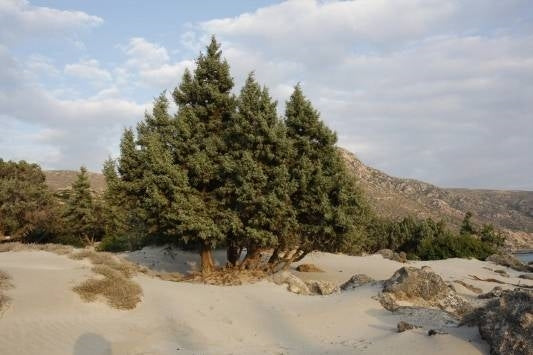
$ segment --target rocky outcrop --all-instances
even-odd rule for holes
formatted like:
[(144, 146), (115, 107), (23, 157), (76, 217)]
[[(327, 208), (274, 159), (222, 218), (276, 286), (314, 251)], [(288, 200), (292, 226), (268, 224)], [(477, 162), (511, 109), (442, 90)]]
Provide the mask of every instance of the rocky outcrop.
[(486, 260), (497, 264), (503, 266), (509, 267), (515, 270), (519, 271), (523, 271), (527, 272), (532, 270), (531, 266), (526, 265), (514, 256), (510, 254), (493, 254), (486, 258)]
[(287, 290), (293, 293), (304, 295), (327, 295), (339, 292), (339, 287), (335, 284), (328, 281), (315, 280), (305, 281), (302, 280), (288, 271), (281, 271), (270, 276), (270, 280), (276, 284), (281, 285), (287, 285)]
[(500, 286), (496, 286), (490, 291), (484, 294), (482, 294), (478, 295), (478, 298), (481, 299), (487, 299), (501, 297), (503, 292), (503, 290)]
[(471, 310), (470, 304), (445, 283), (440, 276), (435, 273), (429, 267), (425, 266), (420, 269), (413, 267), (403, 267), (395, 272), (393, 276), (384, 282), (383, 290), (380, 295), (379, 299), (384, 308), (394, 311), (402, 307), (419, 307), (440, 309), (454, 316), (459, 317), (463, 314)]
[(287, 290), (294, 293), (298, 294), (307, 295), (312, 294), (305, 282), (287, 271), (282, 271), (272, 275), (270, 278), (271, 281), (278, 285), (287, 285)]
[(382, 249), (377, 252), (377, 254), (383, 255), (383, 258), (403, 263), (407, 263), (407, 256), (405, 252), (401, 252), (399, 253), (395, 252), (390, 249)]
[(296, 267), (296, 269), (297, 271), (302, 272), (324, 272), (324, 271), (313, 264), (301, 264)]
[(529, 290), (516, 289), (512, 291), (507, 290), (502, 292), (501, 297), (492, 300), (485, 306), (476, 310), (466, 318), (469, 320), (464, 324), (473, 325), (478, 325), (480, 334), (489, 344), (491, 348), (491, 354), (501, 354), (528, 355), (533, 354), (533, 292)]
[(519, 278), (530, 280), (533, 280), (533, 273), (527, 273), (529, 274), (525, 274), (519, 275)]
[(326, 281), (312, 280), (305, 282), (305, 283), (312, 294), (324, 295), (328, 295), (339, 292), (339, 288), (336, 284)]
[(364, 274), (354, 274), (350, 279), (340, 286), (340, 289), (343, 291), (352, 290), (366, 284), (374, 282), (375, 280), (368, 276)]

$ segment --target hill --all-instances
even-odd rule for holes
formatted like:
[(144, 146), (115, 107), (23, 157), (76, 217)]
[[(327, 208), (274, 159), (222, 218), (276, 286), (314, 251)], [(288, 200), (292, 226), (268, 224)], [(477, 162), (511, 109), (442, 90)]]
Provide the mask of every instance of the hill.
[[(425, 218), (431, 217), (437, 220), (443, 219), (453, 227), (458, 228), (466, 212), (472, 212), (475, 220), (478, 224), (491, 223), (509, 234), (508, 246), (513, 249), (533, 249), (533, 191), (474, 190), (476, 189), (443, 188), (424, 182), (412, 179), (397, 178), (365, 165), (352, 153), (341, 148), (340, 151), (350, 172), (355, 176), (367, 194), (369, 201), (379, 215), (394, 218), (399, 218), (409, 215)], [(57, 193), (65, 192), (76, 179), (77, 171), (45, 171), (47, 183), (51, 190)], [(95, 193), (101, 193), (105, 188), (105, 180), (102, 174), (96, 173), (89, 173), (90, 183)]]
[[(46, 182), (51, 191), (55, 193), (70, 189), (72, 184), (76, 179), (78, 171), (64, 170), (49, 170), (44, 172), (46, 178)], [(103, 192), (105, 188), (105, 179), (103, 175), (99, 173), (89, 172), (88, 174), (90, 183), (92, 188), (94, 192), (99, 193)]]
[(443, 219), (453, 227), (458, 228), (466, 212), (469, 211), (473, 213), (475, 221), (480, 224), (490, 223), (503, 230), (510, 235), (508, 246), (513, 249), (531, 249), (533, 245), (533, 191), (476, 190), (476, 189), (443, 188), (424, 182), (412, 179), (397, 178), (365, 165), (352, 153), (341, 148), (341, 153), (351, 173), (355, 176), (366, 191), (370, 203), (380, 215), (396, 218), (412, 215), (422, 218), (430, 217), (438, 220)]

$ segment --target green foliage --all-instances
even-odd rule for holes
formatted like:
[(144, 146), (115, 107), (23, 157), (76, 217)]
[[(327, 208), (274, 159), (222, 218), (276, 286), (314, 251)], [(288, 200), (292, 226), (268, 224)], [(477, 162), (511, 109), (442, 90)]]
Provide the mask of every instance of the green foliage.
[(358, 239), (358, 234), (362, 233), (357, 227), (365, 217), (367, 208), (360, 190), (356, 188), (353, 177), (348, 176), (343, 162), (336, 148), (336, 135), (321, 121), (318, 113), (304, 96), (300, 87), (297, 85), (286, 106), (286, 123), (288, 134), (293, 146), (293, 153), (289, 164), (291, 180), (297, 188), (291, 197), (298, 224), (297, 232), (299, 248), (306, 252), (313, 250), (337, 251), (346, 247), (346, 240)]
[[(419, 258), (425, 260), (442, 259), (456, 257), (463, 258), (474, 257), (482, 260), (494, 253), (499, 245), (494, 241), (499, 241), (496, 236), (502, 236), (489, 227), (483, 227), (486, 232), (485, 237), (467, 233), (455, 233), (448, 229), (443, 221), (437, 222), (431, 219), (419, 220), (409, 217), (397, 221), (374, 219), (368, 227), (369, 234), (367, 250), (374, 252), (380, 249), (389, 249), (406, 252), (409, 258)], [(472, 231), (476, 226), (470, 225)]]
[(476, 230), (472, 223), (471, 219), (472, 217), (472, 213), (468, 211), (466, 213), (461, 226), (460, 233), (460, 234), (464, 235), (468, 234), (473, 235), (471, 234), (476, 234)]
[(38, 165), (28, 163), (24, 161), (16, 162), (9, 161), (5, 162), (0, 158), (0, 234), (15, 237), (21, 237), (29, 241), (49, 241), (58, 233), (59, 225), (59, 207), (45, 184), (45, 177)]
[(81, 167), (77, 179), (72, 186), (72, 192), (66, 206), (63, 216), (67, 235), (75, 240), (79, 240), (82, 244), (94, 242), (96, 240), (100, 239), (103, 233), (102, 226), (102, 207), (99, 201), (93, 199), (88, 178), (86, 167)]
[(227, 206), (237, 218), (237, 222), (228, 237), (228, 244), (238, 247), (245, 247), (249, 250), (265, 247), (276, 247), (286, 242), (291, 237), (295, 227), (295, 220), (290, 198), (294, 189), (286, 164), (290, 155), (290, 145), (283, 122), (278, 118), (276, 111), (276, 102), (272, 101), (267, 89), (259, 86), (252, 73), (247, 79), (238, 99), (238, 111), (228, 120), (225, 138), (228, 152), (225, 157), (224, 166), (224, 182), (223, 193)]

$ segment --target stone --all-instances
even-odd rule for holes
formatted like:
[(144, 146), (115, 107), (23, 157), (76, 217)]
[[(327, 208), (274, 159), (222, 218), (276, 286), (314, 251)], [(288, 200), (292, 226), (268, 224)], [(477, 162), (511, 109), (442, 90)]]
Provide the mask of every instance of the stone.
[(501, 269), (498, 269), (494, 270), (494, 272), (500, 274), (500, 275), (505, 277), (509, 277), (509, 275), (505, 270)]
[(520, 278), (529, 280), (533, 280), (533, 273), (529, 273), (527, 274), (522, 274), (518, 276)]
[(298, 294), (306, 295), (310, 295), (311, 292), (305, 282), (300, 279), (294, 275), (287, 271), (282, 271), (272, 275), (270, 278), (271, 281), (278, 285), (286, 284), (289, 291)]
[(478, 325), (481, 337), (489, 343), (491, 350), (491, 354), (501, 354), (528, 355), (533, 354), (533, 291), (520, 289), (508, 290), (502, 292), (501, 297), (492, 300), (485, 306), (475, 310), (469, 321), (471, 326), (473, 323)]
[(490, 291), (484, 294), (478, 295), (478, 298), (481, 299), (488, 299), (492, 298), (501, 297), (503, 290), (500, 286), (496, 286)]
[(398, 333), (404, 332), (404, 331), (417, 328), (422, 328), (419, 326), (408, 323), (404, 321), (400, 321), (397, 325), (397, 329)]
[(403, 267), (395, 272), (392, 277), (385, 281), (379, 299), (383, 307), (391, 311), (395, 311), (401, 307), (419, 307), (440, 309), (454, 316), (458, 317), (471, 310), (470, 304), (445, 283), (440, 276), (433, 272), (429, 267), (425, 266), (420, 269), (413, 267)]
[(296, 269), (297, 271), (302, 272), (324, 272), (324, 271), (313, 264), (301, 264), (296, 267)]
[(347, 281), (340, 286), (340, 289), (343, 291), (352, 290), (363, 285), (374, 282), (375, 280), (368, 276), (364, 274), (355, 274)]
[(335, 284), (328, 281), (316, 280), (310, 280), (305, 283), (312, 294), (324, 295), (328, 295), (339, 292), (339, 287)]
[(522, 262), (511, 254), (493, 254), (486, 258), (486, 260), (502, 266), (506, 266), (518, 271), (523, 271), (527, 272), (530, 271), (530, 267)]

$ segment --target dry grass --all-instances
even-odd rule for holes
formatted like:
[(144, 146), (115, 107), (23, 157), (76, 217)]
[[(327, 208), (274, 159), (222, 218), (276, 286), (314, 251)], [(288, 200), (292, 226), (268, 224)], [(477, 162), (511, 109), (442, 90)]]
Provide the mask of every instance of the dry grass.
[(12, 285), (10, 281), (11, 280), (10, 276), (6, 273), (0, 270), (0, 312), (9, 304), (10, 300), (8, 296), (3, 293), (3, 291), (12, 287)]
[(70, 258), (76, 260), (81, 260), (85, 258), (89, 259), (93, 265), (100, 266), (105, 266), (122, 274), (124, 277), (129, 278), (137, 274), (140, 269), (138, 265), (117, 257), (111, 253), (105, 252), (97, 252), (93, 250), (86, 249), (69, 255)]
[(183, 278), (184, 281), (194, 282), (198, 282), (212, 285), (233, 286), (257, 282), (268, 276), (267, 272), (260, 270), (243, 270), (236, 268), (225, 268), (206, 273), (202, 273), (198, 272), (188, 275)]
[(123, 272), (104, 264), (94, 266), (92, 271), (101, 276), (100, 278), (92, 278), (85, 281), (72, 289), (79, 294), (82, 299), (89, 302), (95, 301), (100, 296), (104, 297), (110, 306), (119, 309), (124, 309), (126, 310), (135, 308), (137, 304), (141, 301), (142, 293), (142, 288), (136, 283), (130, 280)]
[(46, 244), (28, 244), (17, 242), (12, 242), (8, 243), (0, 243), (0, 252), (6, 252), (31, 251), (45, 251), (53, 253), (59, 255), (66, 255), (70, 254), (75, 250), (72, 246), (59, 244), (54, 244), (50, 243)]

